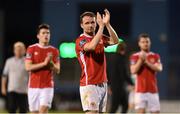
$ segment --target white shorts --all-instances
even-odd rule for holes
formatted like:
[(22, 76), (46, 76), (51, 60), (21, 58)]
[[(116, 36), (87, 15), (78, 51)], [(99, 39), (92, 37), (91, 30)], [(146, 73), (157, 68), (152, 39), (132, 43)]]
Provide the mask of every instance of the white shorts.
[(43, 89), (39, 88), (28, 88), (28, 99), (29, 109), (31, 112), (34, 111), (39, 111), (40, 106), (49, 106), (47, 107), (51, 108), (51, 106), (54, 94), (54, 89), (52, 88), (41, 88)]
[(81, 101), (83, 109), (83, 111), (91, 111), (106, 112), (107, 98), (107, 83), (103, 83), (103, 84), (90, 85), (84, 86), (80, 86), (80, 91)]
[(160, 107), (159, 96), (157, 93), (135, 93), (135, 109), (139, 109), (148, 107), (147, 108), (147, 110), (151, 112), (153, 112), (160, 111)]

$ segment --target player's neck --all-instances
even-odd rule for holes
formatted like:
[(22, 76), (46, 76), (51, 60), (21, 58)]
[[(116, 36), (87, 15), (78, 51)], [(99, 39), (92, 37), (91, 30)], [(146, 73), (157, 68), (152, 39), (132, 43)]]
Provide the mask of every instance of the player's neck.
[(85, 36), (90, 36), (91, 37), (95, 35), (95, 33), (88, 33), (84, 32), (83, 34), (87, 35)]
[(21, 56), (15, 55), (15, 58), (18, 59), (22, 58), (24, 56)]
[(43, 47), (46, 46), (50, 45), (48, 43), (40, 42), (39, 41), (39, 45)]
[(141, 52), (145, 52), (146, 53), (150, 52), (150, 50), (141, 50)]

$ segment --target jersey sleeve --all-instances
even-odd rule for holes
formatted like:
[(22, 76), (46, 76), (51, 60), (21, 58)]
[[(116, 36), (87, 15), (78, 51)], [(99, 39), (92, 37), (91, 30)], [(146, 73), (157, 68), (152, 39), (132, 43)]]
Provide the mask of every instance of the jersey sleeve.
[(53, 58), (53, 62), (56, 63), (60, 62), (59, 51), (58, 49), (55, 49), (55, 52)]
[(154, 63), (161, 63), (160, 56), (159, 54), (156, 54), (156, 62)]
[(8, 76), (9, 72), (9, 63), (7, 59), (3, 70), (3, 75), (1, 75), (5, 77)]
[(32, 47), (28, 47), (26, 54), (26, 60), (33, 60), (33, 48)]
[(84, 45), (89, 42), (86, 38), (79, 38), (76, 43), (77, 47), (81, 50), (83, 51), (84, 49)]
[(132, 55), (130, 58), (130, 65), (132, 65), (136, 64), (137, 60), (138, 60), (138, 56)]

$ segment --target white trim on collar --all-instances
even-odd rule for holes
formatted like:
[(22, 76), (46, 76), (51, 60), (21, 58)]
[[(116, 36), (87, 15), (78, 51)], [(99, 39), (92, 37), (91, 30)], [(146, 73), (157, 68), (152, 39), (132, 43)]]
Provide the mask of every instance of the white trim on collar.
[(37, 46), (41, 48), (47, 48), (52, 47), (50, 45), (46, 46), (43, 46), (38, 43), (36, 43)]
[(88, 35), (84, 33), (83, 33), (79, 36), (83, 36), (83, 35), (90, 38), (93, 38), (93, 36)]

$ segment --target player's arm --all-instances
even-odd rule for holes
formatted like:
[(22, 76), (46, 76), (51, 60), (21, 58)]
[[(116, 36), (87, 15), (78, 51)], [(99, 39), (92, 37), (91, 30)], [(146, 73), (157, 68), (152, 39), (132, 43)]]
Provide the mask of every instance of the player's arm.
[[(55, 55), (53, 59), (51, 59), (50, 65), (52, 62), (52, 67), (53, 65), (52, 70), (57, 74), (61, 73), (60, 72), (60, 61), (59, 54), (60, 56), (59, 51), (60, 50), (56, 50), (56, 53), (53, 55)], [(54, 59), (54, 63), (53, 61)]]
[(142, 65), (144, 62), (143, 60), (139, 58), (137, 62), (135, 64), (131, 64), (130, 66), (130, 70), (132, 74), (136, 74), (140, 69)]
[(149, 62), (146, 60), (145, 63), (148, 67), (156, 72), (158, 72), (162, 71), (163, 68), (161, 63), (160, 62), (153, 64)]
[(95, 50), (96, 47), (102, 37), (104, 28), (104, 23), (103, 23), (101, 15), (100, 16), (99, 12), (97, 12), (97, 22), (99, 26), (99, 27), (98, 31), (92, 40), (84, 45), (84, 51), (88, 51)]
[(51, 57), (50, 59), (50, 56), (47, 56), (43, 62), (35, 64), (32, 63), (32, 60), (26, 60), (25, 63), (25, 67), (27, 71), (31, 71), (38, 70), (48, 65), (50, 61)]
[(52, 61), (50, 62), (52, 70), (56, 73), (59, 74), (60, 72), (60, 62), (59, 61), (55, 63)]
[(103, 14), (103, 21), (107, 29), (110, 36), (109, 38), (110, 38), (108, 42), (109, 45), (117, 44), (119, 42), (117, 33), (115, 31), (111, 25), (110, 22), (110, 12), (106, 9), (104, 10), (105, 14), (104, 16)]
[(136, 63), (131, 64), (130, 66), (130, 70), (132, 74), (134, 74), (138, 73), (138, 72), (143, 64), (144, 64), (146, 56), (145, 53), (141, 53), (139, 56), (139, 57)]

